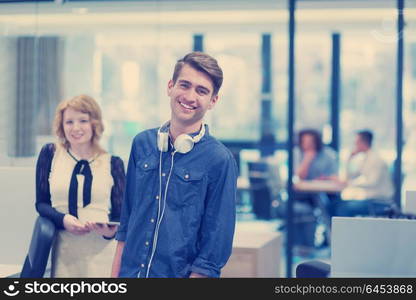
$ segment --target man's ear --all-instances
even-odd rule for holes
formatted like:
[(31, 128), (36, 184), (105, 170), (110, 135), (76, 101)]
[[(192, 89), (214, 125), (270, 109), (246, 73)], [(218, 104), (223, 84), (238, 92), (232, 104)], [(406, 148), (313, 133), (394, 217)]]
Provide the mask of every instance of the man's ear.
[(170, 97), (172, 89), (174, 85), (174, 84), (173, 80), (169, 80), (168, 82), (167, 89), (167, 95)]
[(212, 97), (211, 98), (210, 103), (208, 107), (208, 109), (212, 109), (215, 105), (219, 99), (218, 96), (218, 94)]

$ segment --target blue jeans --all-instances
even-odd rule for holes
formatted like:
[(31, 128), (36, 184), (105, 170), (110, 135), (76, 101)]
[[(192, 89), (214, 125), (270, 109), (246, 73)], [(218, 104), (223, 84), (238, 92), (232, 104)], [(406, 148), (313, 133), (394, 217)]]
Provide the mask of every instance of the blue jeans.
[(390, 208), (390, 204), (377, 201), (373, 199), (369, 199), (365, 200), (343, 200), (339, 201), (337, 206), (335, 216), (342, 216), (349, 217), (362, 215), (363, 216), (373, 216), (382, 215), (385, 213), (386, 209)]

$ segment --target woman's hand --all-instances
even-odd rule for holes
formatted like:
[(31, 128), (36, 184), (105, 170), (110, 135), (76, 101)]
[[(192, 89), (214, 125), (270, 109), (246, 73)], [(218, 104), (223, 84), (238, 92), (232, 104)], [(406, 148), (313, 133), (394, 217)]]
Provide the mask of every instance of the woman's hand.
[(317, 151), (313, 150), (309, 150), (304, 152), (304, 156), (303, 156), (304, 161), (310, 162), (313, 161), (317, 154)]
[(87, 221), (86, 224), (87, 228), (91, 231), (94, 231), (100, 235), (105, 236), (103, 237), (111, 238), (115, 235), (118, 228), (118, 226), (116, 225), (110, 225), (103, 223), (99, 223)]
[(90, 228), (89, 230), (88, 227), (80, 222), (77, 218), (69, 214), (66, 214), (63, 220), (64, 228), (69, 232), (76, 235), (83, 235), (90, 232)]

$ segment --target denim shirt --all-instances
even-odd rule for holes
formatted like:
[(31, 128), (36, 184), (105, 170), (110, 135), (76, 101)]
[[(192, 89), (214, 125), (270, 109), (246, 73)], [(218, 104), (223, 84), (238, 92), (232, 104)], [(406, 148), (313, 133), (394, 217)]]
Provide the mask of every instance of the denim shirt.
[[(221, 268), (225, 265), (231, 254), (235, 225), (237, 165), (230, 151), (222, 144), (209, 134), (207, 127), (206, 133), (190, 152), (183, 154), (177, 152), (173, 155), (174, 150), (170, 144), (168, 152), (162, 152), (161, 177), (161, 201), (159, 201), (159, 169), (160, 153), (157, 147), (157, 129), (146, 130), (135, 137), (130, 154), (127, 173), (125, 199), (122, 210), (120, 226), (116, 236), (117, 240), (125, 242), (119, 277), (146, 277), (150, 261), (148, 277), (188, 277), (192, 271), (210, 277), (219, 277)], [(158, 233), (155, 234), (159, 216), (163, 210), (165, 188), (169, 177), (165, 208)], [(171, 164), (173, 156), (173, 168), (170, 176)], [(151, 259), (153, 246), (156, 249)]]

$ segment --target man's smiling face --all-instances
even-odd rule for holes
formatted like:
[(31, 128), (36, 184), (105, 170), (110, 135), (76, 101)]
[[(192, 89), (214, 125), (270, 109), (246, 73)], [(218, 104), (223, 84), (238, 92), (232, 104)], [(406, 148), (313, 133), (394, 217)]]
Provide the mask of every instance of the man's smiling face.
[(208, 75), (193, 68), (186, 63), (182, 68), (175, 84), (171, 79), (168, 84), (168, 95), (171, 99), (172, 119), (185, 126), (193, 125), (201, 121), (208, 110), (213, 108), (218, 99), (217, 95), (213, 96), (213, 85), (212, 81)]

